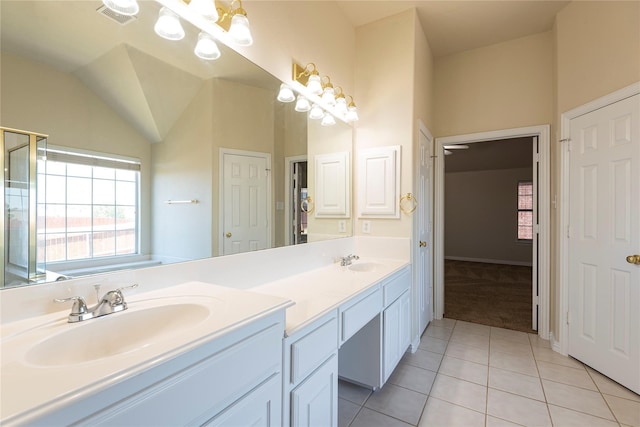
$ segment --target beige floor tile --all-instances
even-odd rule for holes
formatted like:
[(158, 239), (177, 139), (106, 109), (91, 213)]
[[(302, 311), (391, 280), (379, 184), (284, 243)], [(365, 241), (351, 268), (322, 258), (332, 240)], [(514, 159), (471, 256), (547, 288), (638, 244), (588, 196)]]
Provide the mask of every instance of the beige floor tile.
[(640, 402), (625, 399), (614, 396), (604, 395), (604, 397), (612, 410), (617, 420), (622, 424), (635, 427), (640, 427)]
[(362, 407), (344, 399), (338, 398), (338, 427), (347, 427), (354, 419)]
[(430, 370), (437, 373), (441, 361), (443, 356), (444, 355), (436, 353), (419, 349), (414, 353), (407, 352), (403, 357), (402, 362), (414, 366), (421, 368)]
[(486, 405), (486, 396), (487, 388), (477, 384), (451, 377), (444, 375), (438, 375), (431, 390), (430, 397), (434, 397), (461, 406), (484, 413)]
[(475, 347), (463, 344), (459, 342), (450, 342), (447, 347), (445, 355), (477, 363), (488, 365), (489, 356), (489, 352), (488, 348), (483, 348)]
[(555, 351), (550, 348), (538, 347), (532, 347), (535, 359), (548, 362), (570, 367), (574, 367), (578, 368), (583, 366), (580, 362), (572, 358), (562, 355)]
[(463, 321), (459, 321), (456, 323), (455, 332), (463, 332), (470, 333), (483, 336), (490, 336), (491, 328), (486, 325), (482, 325)]
[(428, 395), (430, 391), (436, 376), (436, 372), (413, 366), (406, 363), (400, 363), (396, 368), (388, 380), (388, 383), (394, 384), (414, 391)]
[(538, 371), (535, 363), (533, 357), (531, 357), (506, 353), (490, 351), (489, 362), (489, 366), (521, 373), (527, 375), (534, 376), (538, 376)]
[(561, 383), (596, 391), (598, 391), (595, 384), (587, 372), (585, 368), (579, 368), (567, 367), (551, 363), (550, 362), (538, 361), (537, 364), (540, 376), (542, 378)]
[(427, 336), (422, 336), (418, 349), (434, 352), (440, 354), (444, 354), (447, 347), (448, 341), (440, 339)]
[(519, 427), (522, 425), (514, 423), (498, 418), (487, 415), (486, 418), (486, 427)]
[(443, 374), (485, 386), (487, 385), (488, 371), (488, 366), (448, 356), (445, 355), (441, 363), (438, 374)]
[(617, 427), (618, 425), (616, 422), (612, 421), (564, 408), (553, 405), (549, 405), (549, 409), (552, 421), (555, 426), (568, 427)]
[(490, 389), (488, 391), (487, 414), (519, 424), (527, 426), (552, 426), (546, 403), (515, 395), (498, 390)]
[(500, 338), (500, 339), (512, 341), (517, 343), (530, 345), (528, 334), (524, 332), (517, 331), (501, 328), (491, 327), (491, 337), (494, 338)]
[(551, 344), (549, 340), (545, 340), (541, 338), (537, 335), (535, 334), (528, 334), (529, 340), (532, 347), (543, 348), (547, 348), (551, 349)]
[(429, 325), (426, 330), (425, 334), (426, 336), (444, 340), (449, 340), (453, 329), (447, 328), (431, 325)]
[(424, 411), (420, 420), (419, 427), (485, 427), (485, 414), (438, 399), (431, 397), (428, 400)]
[(595, 383), (601, 393), (619, 397), (640, 402), (640, 395), (637, 394), (609, 378), (589, 367), (586, 367), (587, 371)]
[(600, 393), (564, 384), (554, 382), (547, 380), (542, 380), (544, 392), (548, 403), (603, 418), (613, 420), (613, 416), (602, 396)]
[(454, 328), (456, 324), (456, 319), (443, 318), (441, 319), (437, 319), (431, 320), (430, 325), (438, 326), (441, 327), (449, 329), (453, 329)]
[(518, 342), (502, 338), (492, 336), (490, 340), (490, 350), (519, 355), (533, 356), (531, 345), (528, 343), (525, 344)]
[(394, 418), (366, 408), (362, 408), (352, 423), (350, 427), (410, 427), (411, 425)]
[(350, 383), (346, 381), (338, 381), (338, 394), (339, 398), (345, 399), (357, 405), (362, 406), (372, 392), (372, 391), (363, 387)]
[(463, 344), (469, 346), (485, 349), (489, 349), (489, 336), (478, 335), (469, 332), (459, 331), (454, 330), (449, 341), (451, 343), (458, 343)]
[(539, 378), (492, 367), (489, 370), (489, 376), (488, 383), (489, 387), (497, 389), (544, 402), (545, 398), (542, 387), (541, 382)]
[(426, 395), (387, 383), (382, 389), (372, 394), (366, 402), (365, 407), (414, 425), (418, 423), (427, 399)]

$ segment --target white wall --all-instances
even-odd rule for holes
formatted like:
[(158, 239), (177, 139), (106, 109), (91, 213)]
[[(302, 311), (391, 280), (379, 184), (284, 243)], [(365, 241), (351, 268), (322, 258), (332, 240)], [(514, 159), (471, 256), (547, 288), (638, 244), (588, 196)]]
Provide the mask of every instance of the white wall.
[(445, 174), (445, 257), (472, 261), (523, 264), (532, 264), (532, 244), (517, 242), (517, 181), (532, 180), (532, 168), (513, 169), (455, 172)]

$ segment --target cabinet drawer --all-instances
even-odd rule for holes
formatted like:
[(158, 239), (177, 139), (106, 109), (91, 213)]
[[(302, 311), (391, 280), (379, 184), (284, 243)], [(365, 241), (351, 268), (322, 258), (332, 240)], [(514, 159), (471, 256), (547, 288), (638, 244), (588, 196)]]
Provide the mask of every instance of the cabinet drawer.
[(372, 293), (350, 306), (341, 311), (341, 320), (342, 324), (341, 333), (341, 341), (343, 342), (347, 340), (359, 330), (373, 318), (381, 312), (383, 299), (382, 292), (379, 288)]
[(337, 322), (337, 318), (334, 317), (295, 342), (291, 344), (290, 348), (291, 354), (291, 383), (296, 384), (323, 363), (337, 348), (337, 335), (338, 331)]
[(384, 297), (384, 306), (386, 307), (394, 301), (405, 291), (410, 288), (410, 273), (408, 269), (405, 269), (395, 277), (391, 279), (383, 285)]

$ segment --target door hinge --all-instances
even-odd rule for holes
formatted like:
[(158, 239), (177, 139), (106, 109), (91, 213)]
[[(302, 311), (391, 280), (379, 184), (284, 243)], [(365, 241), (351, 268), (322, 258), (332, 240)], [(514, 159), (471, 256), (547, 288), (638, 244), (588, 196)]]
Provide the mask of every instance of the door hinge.
[(566, 313), (566, 324), (570, 324), (570, 313), (568, 310)]
[(571, 228), (568, 224), (566, 232), (566, 237), (569, 238), (571, 237)]

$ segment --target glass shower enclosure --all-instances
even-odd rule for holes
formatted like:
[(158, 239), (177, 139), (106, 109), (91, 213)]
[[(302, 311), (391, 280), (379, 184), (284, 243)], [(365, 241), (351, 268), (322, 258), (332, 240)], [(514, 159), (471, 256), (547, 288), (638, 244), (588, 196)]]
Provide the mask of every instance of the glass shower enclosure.
[(0, 272), (3, 287), (13, 287), (37, 282), (45, 277), (45, 241), (37, 236), (44, 236), (45, 220), (44, 212), (38, 212), (38, 197), (43, 197), (44, 190), (38, 182), (38, 173), (45, 168), (47, 135), (7, 128), (0, 127), (0, 164), (3, 168), (2, 185), (3, 208), (0, 255), (3, 259)]

